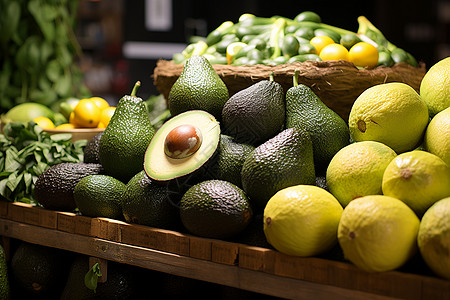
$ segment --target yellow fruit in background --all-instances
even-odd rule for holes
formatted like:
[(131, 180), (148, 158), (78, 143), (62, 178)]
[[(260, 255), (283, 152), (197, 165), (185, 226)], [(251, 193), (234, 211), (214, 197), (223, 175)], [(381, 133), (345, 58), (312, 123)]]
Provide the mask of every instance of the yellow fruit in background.
[(425, 150), (438, 156), (445, 162), (450, 166), (450, 107), (449, 107), (435, 115), (429, 124), (426, 130), (424, 140), (424, 146)]
[(421, 220), (417, 239), (420, 252), (424, 260), (430, 269), (438, 275), (449, 280), (450, 280), (450, 198), (444, 198), (435, 203), (426, 211)]
[(364, 42), (359, 42), (352, 46), (349, 51), (349, 59), (355, 66), (372, 68), (377, 66), (378, 62), (379, 54), (377, 48), (371, 44)]
[(428, 152), (419, 150), (403, 153), (394, 158), (387, 167), (383, 176), (382, 189), (384, 195), (391, 196), (399, 199), (413, 209), (420, 218), (428, 208), (437, 201), (443, 198), (450, 196), (450, 167), (441, 159), (437, 156)]
[(359, 197), (370, 195), (382, 194), (382, 180), (384, 172), (389, 163), (398, 155), (389, 147), (381, 143), (373, 141), (363, 141), (350, 144), (338, 151), (329, 163), (326, 173), (326, 180), (329, 190), (344, 207), (351, 201)]
[(90, 100), (95, 102), (98, 107), (102, 110), (110, 106), (108, 102), (103, 98), (99, 97), (91, 97)]
[(430, 116), (433, 116), (439, 112), (449, 107), (450, 107), (450, 57), (441, 60), (435, 64), (427, 71), (422, 80), (420, 86), (420, 94), (426, 103), (429, 110)]
[(355, 100), (349, 115), (349, 129), (352, 140), (357, 141), (371, 140), (380, 142), (385, 144), (391, 148), (397, 153), (405, 152), (413, 149), (417, 147), (421, 141), (429, 120), (428, 109), (426, 104), (417, 92), (410, 86), (404, 83), (396, 82), (374, 85), (366, 90)]
[(226, 53), (227, 63), (230, 64), (231, 64), (236, 54), (244, 47), (248, 45), (242, 42), (233, 42), (229, 44), (226, 49)]
[(337, 228), (343, 209), (342, 207), (332, 194), (319, 187), (310, 185), (297, 185), (280, 190), (269, 200), (264, 210), (264, 231), (267, 241), (277, 250), (285, 254), (297, 256), (313, 256), (327, 251), (337, 243)]
[(100, 128), (106, 128), (106, 127), (109, 123), (109, 122), (115, 111), (116, 107), (107, 107), (101, 111), (100, 119), (100, 123), (102, 127)]
[(54, 129), (55, 127), (55, 126), (52, 120), (47, 117), (40, 116), (33, 119), (34, 122), (39, 126), (44, 129)]
[(315, 36), (310, 40), (310, 44), (313, 45), (316, 50), (318, 55), (320, 55), (320, 53), (325, 46), (335, 43), (333, 39), (328, 36)]
[(338, 228), (338, 240), (345, 257), (360, 269), (370, 272), (382, 272), (396, 269), (406, 263), (417, 251), (417, 244), (416, 240), (420, 222), (415, 213), (403, 202), (395, 198), (383, 195), (370, 195), (353, 200), (349, 204), (343, 211)]
[(91, 128), (97, 127), (97, 126), (100, 121), (100, 117), (101, 111), (95, 102), (89, 99), (81, 99), (75, 107), (73, 111), (73, 122), (80, 127)]
[(334, 43), (327, 45), (320, 51), (320, 55), (319, 56), (323, 61), (330, 60), (342, 60), (349, 61), (349, 53), (347, 49), (343, 45), (335, 43)]
[(64, 123), (62, 124), (61, 124), (55, 127), (55, 129), (62, 130), (70, 130), (76, 128), (74, 124), (68, 123)]

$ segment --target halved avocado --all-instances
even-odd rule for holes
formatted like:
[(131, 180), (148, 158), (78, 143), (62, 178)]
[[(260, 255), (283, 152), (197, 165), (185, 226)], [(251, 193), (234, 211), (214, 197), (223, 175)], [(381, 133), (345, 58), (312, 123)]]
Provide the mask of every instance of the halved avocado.
[(208, 161), (215, 152), (218, 146), (220, 138), (220, 125), (213, 115), (205, 111), (199, 110), (192, 110), (177, 115), (165, 122), (157, 131), (151, 141), (146, 151), (144, 159), (144, 170), (150, 178), (159, 181), (166, 181), (189, 174), (197, 170)]

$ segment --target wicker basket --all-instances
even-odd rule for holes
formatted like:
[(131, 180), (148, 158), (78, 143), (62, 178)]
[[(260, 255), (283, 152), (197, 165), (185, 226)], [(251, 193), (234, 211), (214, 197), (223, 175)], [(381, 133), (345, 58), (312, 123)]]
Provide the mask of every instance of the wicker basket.
[[(309, 86), (320, 98), (325, 104), (339, 114), (343, 119), (347, 120), (354, 101), (365, 89), (378, 84), (390, 82), (403, 82), (411, 86), (418, 92), (421, 81), (426, 72), (425, 64), (421, 63), (418, 68), (405, 63), (400, 63), (390, 67), (381, 66), (371, 69), (358, 69), (352, 63), (344, 61), (307, 61), (275, 66), (259, 65), (247, 66), (213, 65), (214, 69), (226, 84), (231, 95), (261, 80), (268, 79), (272, 71), (275, 81), (281, 84), (286, 91), (292, 86), (294, 71), (299, 70), (298, 82)], [(183, 64), (176, 64), (172, 61), (159, 60), (154, 70), (153, 76), (154, 82), (158, 90), (167, 99), (171, 88), (183, 69)]]

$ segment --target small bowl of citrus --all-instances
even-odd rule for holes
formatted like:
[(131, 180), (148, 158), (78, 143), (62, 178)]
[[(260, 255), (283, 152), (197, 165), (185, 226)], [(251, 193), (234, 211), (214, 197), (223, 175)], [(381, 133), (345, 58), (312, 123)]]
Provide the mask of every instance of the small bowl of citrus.
[(88, 98), (80, 99), (77, 104), (73, 106), (73, 110), (70, 114), (68, 122), (55, 126), (51, 120), (47, 118), (41, 118), (34, 120), (41, 127), (50, 134), (64, 133), (68, 133), (72, 134), (72, 141), (83, 139), (90, 140), (97, 134), (103, 131), (109, 123), (110, 120), (115, 111), (115, 107), (110, 105), (106, 100), (100, 97), (92, 97)]

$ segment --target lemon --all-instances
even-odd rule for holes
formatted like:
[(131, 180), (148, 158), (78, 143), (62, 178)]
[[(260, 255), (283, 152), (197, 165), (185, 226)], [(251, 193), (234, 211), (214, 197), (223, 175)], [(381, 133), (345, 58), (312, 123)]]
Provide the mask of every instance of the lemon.
[(267, 241), (276, 249), (282, 253), (297, 256), (313, 256), (327, 251), (337, 243), (337, 228), (343, 209), (342, 207), (332, 194), (319, 187), (310, 185), (299, 185), (286, 188), (279, 191), (268, 201), (264, 210), (264, 231)]
[(371, 195), (382, 194), (382, 180), (385, 169), (392, 159), (396, 158), (396, 153), (389, 147), (379, 142), (371, 141), (363, 141), (350, 144), (337, 152), (329, 163), (326, 173), (326, 180), (329, 190), (337, 199), (344, 208), (352, 200), (362, 196)]
[(420, 143), (429, 120), (428, 110), (426, 104), (417, 92), (407, 84), (398, 82), (393, 82), (372, 86), (360, 94), (353, 104), (349, 116), (349, 129), (352, 140), (356, 141), (371, 140), (381, 142), (393, 149), (397, 153), (401, 153), (414, 149)]
[(392, 160), (386, 168), (383, 178), (382, 186), (383, 194), (397, 198), (403, 201), (410, 207), (420, 216), (433, 204), (442, 198), (450, 196), (450, 167), (441, 159), (437, 156), (428, 152), (419, 150), (402, 153)]
[(47, 117), (41, 116), (33, 119), (34, 122), (40, 127), (44, 129), (54, 129), (55, 127), (55, 126), (52, 120)]
[(229, 44), (226, 49), (226, 53), (227, 63), (230, 64), (233, 60), (233, 59), (236, 55), (243, 47), (247, 46), (248, 45), (242, 42), (233, 42)]
[(377, 66), (378, 62), (379, 54), (377, 48), (371, 44), (364, 42), (359, 42), (352, 46), (349, 51), (349, 61), (353, 63), (355, 66), (372, 68)]
[(440, 200), (431, 206), (425, 213), (422, 218), (419, 229), (417, 241), (418, 241), (418, 246), (422, 257), (430, 269), (438, 275), (449, 280), (450, 280), (450, 197)]
[(341, 217), (338, 228), (338, 240), (345, 257), (360, 269), (370, 272), (382, 272), (396, 269), (408, 261), (417, 251), (417, 245), (416, 240), (420, 222), (415, 213), (405, 204), (401, 201), (395, 198), (383, 195), (369, 195), (353, 200), (344, 210)]
[(320, 51), (320, 55), (319, 56), (323, 61), (330, 60), (342, 60), (349, 61), (349, 53), (347, 49), (343, 45), (335, 43), (334, 43), (327, 45)]
[(95, 97), (88, 98), (92, 101), (99, 107), (101, 111), (104, 109), (109, 107), (110, 106), (109, 104), (104, 98), (95, 96)]
[[(75, 107), (73, 111), (73, 115), (68, 118), (71, 123), (74, 123), (80, 127), (91, 128), (97, 127), (100, 120), (100, 116), (101, 110), (93, 100), (89, 99), (81, 99)], [(72, 122), (70, 119), (72, 117)]]
[(320, 53), (325, 46), (335, 43), (333, 39), (331, 37), (327, 36), (315, 36), (310, 40), (310, 44), (314, 46), (318, 54), (320, 55)]
[[(101, 111), (99, 124), (101, 123), (102, 128), (106, 128), (106, 127), (109, 123), (115, 111), (116, 107), (107, 107)], [(98, 127), (100, 127), (99, 125)]]
[(439, 61), (435, 64), (427, 71), (422, 80), (420, 86), (420, 94), (426, 103), (428, 107), (431, 116), (435, 116), (434, 115), (450, 106), (450, 56)]
[(425, 133), (424, 142), (424, 146), (425, 150), (438, 156), (443, 160), (450, 166), (450, 107), (440, 112), (433, 117), (428, 126)]
[(55, 127), (55, 129), (62, 130), (70, 130), (76, 128), (74, 125), (75, 124), (68, 123), (65, 123), (61, 124)]

